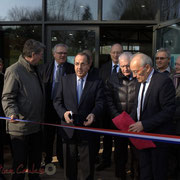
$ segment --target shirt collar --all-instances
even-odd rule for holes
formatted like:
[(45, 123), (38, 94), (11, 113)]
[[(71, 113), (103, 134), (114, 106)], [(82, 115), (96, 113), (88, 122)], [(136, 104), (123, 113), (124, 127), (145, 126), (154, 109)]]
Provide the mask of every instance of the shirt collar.
[(113, 60), (112, 62), (112, 67), (113, 69), (114, 65), (118, 65), (116, 66), (119, 67), (119, 64), (114, 64)]
[(151, 81), (152, 76), (154, 72), (154, 69), (152, 69), (152, 70), (145, 82), (148, 83)]
[(82, 78), (81, 78), (77, 76), (76, 75), (77, 79), (76, 77), (77, 81), (80, 79), (83, 79), (84, 81), (85, 82), (87, 78), (88, 74), (88, 73)]
[(168, 71), (170, 74), (171, 70), (169, 66), (162, 72), (158, 69), (157, 68), (158, 72), (162, 73), (166, 71)]

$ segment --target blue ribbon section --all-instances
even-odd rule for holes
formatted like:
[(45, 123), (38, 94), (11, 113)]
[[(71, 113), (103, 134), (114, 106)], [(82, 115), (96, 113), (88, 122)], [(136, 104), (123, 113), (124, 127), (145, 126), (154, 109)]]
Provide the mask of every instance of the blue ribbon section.
[[(115, 130), (106, 129), (96, 128), (83, 127), (75, 126), (68, 126), (56, 124), (47, 123), (33, 122), (29, 120), (14, 119), (17, 121), (31, 123), (45, 125), (53, 126), (57, 127), (61, 127), (66, 128), (78, 130), (91, 132), (93, 133), (108, 134), (106, 135), (118, 136), (130, 138), (136, 138), (141, 139), (150, 140), (154, 141), (167, 143), (180, 144), (180, 136), (168, 135), (158, 134), (146, 133), (142, 132), (138, 133), (125, 131)], [(12, 118), (6, 117), (0, 117), (0, 119), (6, 120), (10, 120)]]

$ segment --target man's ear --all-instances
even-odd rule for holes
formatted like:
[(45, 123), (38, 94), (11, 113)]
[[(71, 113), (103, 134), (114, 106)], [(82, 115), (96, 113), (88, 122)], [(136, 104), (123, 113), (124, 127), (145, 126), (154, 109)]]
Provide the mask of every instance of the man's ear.
[(36, 53), (32, 52), (32, 58), (36, 55), (34, 54)]

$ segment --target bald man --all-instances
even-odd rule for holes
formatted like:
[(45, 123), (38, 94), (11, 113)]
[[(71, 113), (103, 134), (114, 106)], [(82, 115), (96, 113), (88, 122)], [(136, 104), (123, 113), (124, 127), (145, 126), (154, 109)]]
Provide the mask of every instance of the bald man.
[[(136, 77), (138, 82), (137, 86), (137, 90), (135, 102), (135, 107), (133, 113), (131, 113), (132, 118), (137, 122), (129, 126), (129, 131), (134, 132), (140, 132), (142, 131), (150, 133), (166, 134), (170, 134), (172, 130), (172, 118), (174, 114), (175, 110), (175, 89), (172, 81), (169, 77), (155, 71), (152, 66), (152, 62), (151, 58), (144, 54), (140, 53), (134, 55), (130, 64), (130, 67), (134, 77)], [(168, 166), (168, 145), (164, 143), (154, 142), (156, 144), (156, 148), (151, 148), (140, 150), (140, 174), (141, 180), (167, 180)]]

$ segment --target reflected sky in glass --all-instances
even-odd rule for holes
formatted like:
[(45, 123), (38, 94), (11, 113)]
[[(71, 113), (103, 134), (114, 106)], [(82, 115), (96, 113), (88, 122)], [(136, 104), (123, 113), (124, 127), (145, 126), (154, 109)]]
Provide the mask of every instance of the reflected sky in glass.
[(24, 19), (25, 20), (40, 20), (40, 16), (42, 9), (42, 0), (0, 0), (1, 4), (0, 7), (0, 21), (9, 21), (14, 20), (19, 21)]

